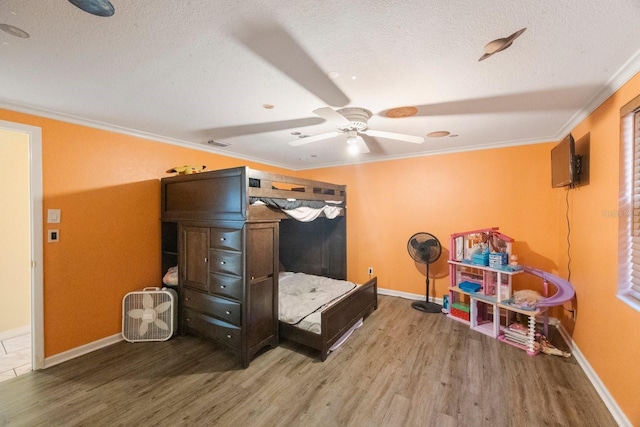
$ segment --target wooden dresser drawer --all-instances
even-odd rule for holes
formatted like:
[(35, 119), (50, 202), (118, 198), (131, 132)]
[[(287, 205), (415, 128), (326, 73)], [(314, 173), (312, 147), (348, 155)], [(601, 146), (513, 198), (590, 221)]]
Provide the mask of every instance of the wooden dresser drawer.
[(210, 244), (211, 248), (229, 250), (242, 251), (242, 230), (227, 229), (219, 228), (210, 228)]
[(184, 306), (232, 324), (239, 326), (241, 325), (241, 304), (226, 299), (213, 296), (198, 292), (185, 289), (184, 294)]
[(218, 295), (231, 298), (238, 300), (242, 300), (243, 294), (243, 281), (242, 277), (225, 275), (214, 273), (209, 273), (209, 292)]
[(239, 350), (241, 343), (241, 328), (235, 326), (198, 312), (189, 308), (184, 308), (184, 323), (187, 330), (195, 335), (207, 337), (213, 339), (223, 345), (235, 350)]
[(234, 252), (217, 250), (210, 250), (209, 263), (209, 271), (214, 273), (216, 272), (229, 274), (239, 276), (243, 275), (242, 253), (238, 252)]

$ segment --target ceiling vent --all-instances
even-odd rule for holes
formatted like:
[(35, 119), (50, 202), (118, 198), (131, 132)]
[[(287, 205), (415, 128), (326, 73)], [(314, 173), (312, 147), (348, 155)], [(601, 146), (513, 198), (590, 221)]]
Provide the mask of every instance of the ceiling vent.
[(214, 140), (208, 140), (207, 143), (214, 146), (219, 147), (226, 147), (230, 145), (230, 144)]

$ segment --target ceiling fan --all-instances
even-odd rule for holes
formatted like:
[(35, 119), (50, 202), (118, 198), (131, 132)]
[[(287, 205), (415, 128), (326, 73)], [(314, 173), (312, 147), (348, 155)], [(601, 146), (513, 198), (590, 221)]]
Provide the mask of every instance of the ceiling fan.
[(335, 110), (329, 107), (323, 107), (312, 111), (317, 115), (335, 124), (338, 130), (313, 136), (301, 138), (288, 143), (292, 146), (297, 146), (336, 137), (345, 137), (346, 141), (349, 146), (349, 151), (353, 154), (371, 152), (360, 134), (377, 137), (414, 143), (423, 143), (425, 138), (416, 136), (395, 133), (368, 129), (368, 119), (372, 116), (372, 112), (366, 109), (358, 107), (351, 107)]

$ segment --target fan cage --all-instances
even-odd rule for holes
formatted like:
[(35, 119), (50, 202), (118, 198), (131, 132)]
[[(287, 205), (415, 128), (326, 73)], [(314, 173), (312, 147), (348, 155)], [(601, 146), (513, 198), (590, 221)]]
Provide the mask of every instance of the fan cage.
[[(442, 247), (440, 242), (437, 237), (430, 233), (424, 232), (419, 232), (410, 237), (407, 243), (407, 249), (409, 254), (414, 261), (424, 264), (430, 264), (436, 261), (442, 255)], [(421, 245), (428, 241), (433, 241), (434, 245), (429, 247), (429, 255), (428, 259), (423, 258), (417, 247), (413, 245), (414, 241)]]
[[(147, 290), (131, 292), (126, 295), (123, 299), (122, 308), (122, 335), (125, 340), (129, 342), (160, 341), (167, 341), (177, 330), (177, 312), (176, 308), (177, 294), (175, 290), (167, 288), (152, 288), (155, 290)], [(145, 310), (144, 314), (140, 318), (135, 318), (130, 315), (131, 310), (138, 309), (144, 309), (144, 298), (151, 298), (153, 310)], [(170, 302), (170, 308), (159, 313), (155, 312), (156, 307), (165, 302)], [(168, 327), (166, 330), (161, 327), (154, 321), (156, 318), (165, 323)], [(147, 323), (146, 333), (141, 334), (140, 329), (143, 322)]]

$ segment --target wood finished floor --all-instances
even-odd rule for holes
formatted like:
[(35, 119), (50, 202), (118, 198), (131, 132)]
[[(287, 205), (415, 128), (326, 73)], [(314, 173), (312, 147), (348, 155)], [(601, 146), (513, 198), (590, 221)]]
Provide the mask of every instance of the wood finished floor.
[(206, 340), (193, 337), (178, 337), (162, 343), (120, 343), (45, 370), (30, 372), (0, 384), (0, 425), (21, 426), (214, 426), (616, 426), (615, 421), (575, 360), (545, 355), (527, 356), (525, 352), (473, 331), (464, 325), (439, 314), (426, 314), (412, 309), (408, 300), (380, 295), (378, 308), (343, 346), (322, 363), (314, 352), (289, 343), (259, 355), (245, 371), (235, 359)]

